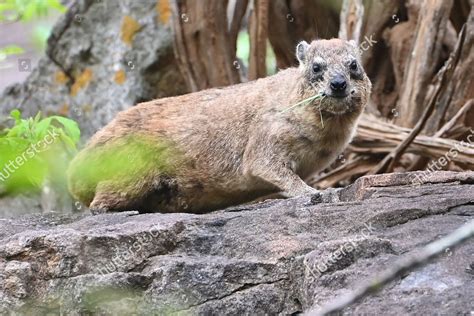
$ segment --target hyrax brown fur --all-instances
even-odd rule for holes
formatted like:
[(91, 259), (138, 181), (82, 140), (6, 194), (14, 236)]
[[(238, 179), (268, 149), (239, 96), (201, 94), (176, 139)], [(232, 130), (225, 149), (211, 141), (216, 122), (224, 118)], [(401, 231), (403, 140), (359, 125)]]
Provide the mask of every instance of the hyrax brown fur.
[[(351, 140), (359, 117), (369, 99), (371, 84), (361, 65), (358, 49), (354, 43), (337, 39), (313, 41), (310, 45), (305, 42), (299, 43), (295, 52), (301, 66), (284, 70), (266, 78), (229, 87), (212, 89), (175, 97), (165, 98), (139, 104), (118, 114), (112, 122), (95, 134), (86, 147), (72, 162), (69, 172), (69, 185), (73, 196), (97, 212), (132, 210), (164, 212), (191, 212), (202, 213), (249, 201), (268, 194), (279, 192), (288, 197), (319, 192), (301, 180), (327, 167)], [(156, 153), (153, 145), (146, 145), (149, 149), (148, 160), (139, 159), (139, 163), (134, 163), (133, 157), (129, 157), (131, 167), (126, 172), (95, 176), (85, 171), (91, 163), (95, 169), (107, 168), (101, 161), (100, 150), (116, 144), (122, 144), (123, 151), (132, 137), (144, 137), (152, 143), (163, 143), (168, 154), (163, 156), (163, 145), (157, 146)], [(322, 97), (289, 109), (293, 105), (317, 94)], [(122, 152), (120, 148), (114, 155), (120, 157)], [(166, 168), (166, 164), (174, 164), (173, 168)]]

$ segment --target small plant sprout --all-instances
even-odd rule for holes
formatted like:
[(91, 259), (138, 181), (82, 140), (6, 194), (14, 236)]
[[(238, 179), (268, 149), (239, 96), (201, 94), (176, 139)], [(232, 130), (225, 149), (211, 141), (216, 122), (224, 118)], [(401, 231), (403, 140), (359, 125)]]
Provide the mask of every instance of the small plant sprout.
[(0, 191), (0, 195), (14, 194), (29, 191), (39, 191), (46, 182), (62, 183), (66, 180), (64, 176), (68, 161), (76, 153), (76, 146), (80, 138), (80, 131), (77, 123), (67, 118), (59, 116), (52, 116), (43, 118), (40, 112), (33, 118), (22, 118), (19, 110), (12, 110), (11, 115), (13, 127), (0, 130)]

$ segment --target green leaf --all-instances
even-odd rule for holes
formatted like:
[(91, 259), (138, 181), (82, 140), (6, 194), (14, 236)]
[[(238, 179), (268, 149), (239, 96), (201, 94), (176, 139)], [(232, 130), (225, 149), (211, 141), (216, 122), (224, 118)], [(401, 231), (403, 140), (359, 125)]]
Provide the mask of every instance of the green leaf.
[(60, 138), (63, 143), (72, 151), (76, 151), (76, 149), (75, 142), (69, 137), (65, 134), (63, 130), (59, 130)]
[(21, 112), (17, 109), (15, 109), (10, 112), (10, 116), (15, 119), (15, 122), (18, 123), (21, 119)]
[(31, 5), (27, 5), (25, 9), (20, 15), (22, 21), (27, 22), (25, 21), (29, 21), (35, 16), (36, 10), (36, 8), (34, 4), (29, 4)]
[[(20, 110), (13, 110), (10, 114), (14, 122), (14, 126), (3, 131), (0, 130), (0, 166), (10, 162), (8, 161), (22, 158), (24, 162), (7, 180), (3, 182), (2, 194), (15, 194), (23, 192), (36, 191), (40, 189), (44, 184), (44, 180), (48, 178), (59, 183), (66, 183), (65, 175), (67, 166), (72, 154), (76, 152), (76, 145), (80, 137), (80, 131), (77, 123), (70, 119), (59, 116), (53, 116), (42, 119), (41, 113), (38, 113), (33, 117), (22, 119)], [(54, 137), (53, 142), (39, 148), (33, 146), (42, 142), (45, 145), (47, 134), (53, 132), (60, 137)], [(27, 0), (15, 0), (20, 2)], [(31, 0), (34, 1), (43, 1), (41, 0)]]
[(58, 0), (49, 0), (48, 3), (49, 7), (56, 10), (62, 13), (66, 12), (66, 7), (62, 5), (60, 1)]
[(34, 120), (34, 124), (36, 124), (40, 121), (41, 117), (41, 111), (39, 111), (35, 117)]
[(58, 12), (62, 13), (66, 12), (66, 8), (61, 4), (60, 0), (0, 0), (3, 3), (0, 3), (0, 21), (7, 20), (16, 20), (20, 18), (22, 22), (23, 21), (28, 21), (32, 19), (48, 15), (51, 10), (60, 11)]
[(76, 143), (80, 140), (80, 130), (78, 124), (74, 121), (70, 119), (64, 117), (58, 116), (54, 116), (51, 118), (56, 120), (63, 125), (65, 131), (65, 135), (69, 136), (75, 144)]
[(45, 118), (35, 125), (35, 133), (37, 138), (39, 139), (43, 139), (46, 135), (47, 131), (50, 127), (52, 118)]
[(7, 56), (10, 55), (22, 54), (25, 52), (24, 49), (16, 45), (9, 45), (0, 49), (0, 54), (3, 54)]
[(17, 9), (14, 3), (10, 1), (6, 1), (8, 2), (4, 2), (0, 3), (0, 13), (3, 13), (3, 11), (9, 11)]

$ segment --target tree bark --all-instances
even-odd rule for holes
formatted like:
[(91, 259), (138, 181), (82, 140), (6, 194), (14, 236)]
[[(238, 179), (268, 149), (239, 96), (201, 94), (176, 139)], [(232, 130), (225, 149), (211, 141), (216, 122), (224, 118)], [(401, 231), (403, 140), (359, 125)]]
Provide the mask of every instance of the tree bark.
[(236, 45), (230, 42), (236, 40), (235, 34), (231, 39), (227, 18), (227, 0), (208, 0), (203, 6), (203, 2), (194, 0), (173, 0), (174, 49), (178, 64), (188, 86), (191, 91), (197, 91), (213, 87), (235, 84), (240, 82), (239, 69), (233, 66), (236, 60), (235, 51), (230, 49)]
[(310, 42), (316, 39), (329, 38), (337, 37), (339, 26), (339, 17), (340, 3), (315, 0), (270, 0), (269, 19), (271, 23), (268, 36), (276, 57), (277, 69), (283, 69), (297, 65), (297, 61), (295, 57), (295, 48), (299, 41), (304, 40)]
[(266, 76), (266, 50), (268, 34), (268, 22), (269, 0), (254, 0), (253, 4), (253, 8), (250, 19), (250, 28), (249, 32), (250, 38), (250, 54), (249, 63), (248, 80), (254, 80)]
[(406, 67), (403, 80), (403, 84), (401, 88), (402, 93), (398, 103), (398, 110), (400, 114), (397, 119), (397, 123), (406, 127), (413, 127), (419, 119), (424, 109), (420, 104), (425, 104), (425, 100), (428, 87), (438, 66), (437, 63), (442, 47), (442, 42), (453, 1), (451, 0), (425, 0), (421, 7), (411, 51), (411, 56)]
[(339, 38), (347, 40), (354, 40), (358, 45), (360, 42), (361, 33), (362, 29), (362, 25), (364, 18), (364, 6), (362, 0), (344, 0), (343, 2), (342, 9), (340, 15), (340, 21)]
[[(468, 69), (474, 69), (474, 9), (472, 9), (467, 21), (465, 25), (466, 29), (466, 36), (461, 46), (460, 60), (457, 65), (452, 78), (443, 89), (440, 100), (436, 105), (435, 111), (427, 124), (425, 132), (429, 134), (434, 134), (443, 124), (457, 113), (464, 104), (469, 100), (474, 98), (474, 71), (465, 71)], [(474, 122), (467, 122), (467, 126), (473, 126)]]

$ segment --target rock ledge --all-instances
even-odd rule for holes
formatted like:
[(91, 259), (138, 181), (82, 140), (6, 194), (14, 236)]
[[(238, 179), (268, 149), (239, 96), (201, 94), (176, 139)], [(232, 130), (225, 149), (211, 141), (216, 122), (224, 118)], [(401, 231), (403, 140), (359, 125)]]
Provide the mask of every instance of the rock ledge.
[[(0, 220), (0, 314), (9, 314), (13, 309), (23, 314), (99, 314), (103, 315), (156, 314), (254, 315), (273, 314), (299, 314), (353, 288), (363, 280), (391, 264), (396, 257), (412, 251), (452, 231), (474, 217), (474, 173), (434, 172), (423, 178), (423, 183), (412, 184), (416, 173), (390, 174), (364, 177), (338, 192), (341, 202), (313, 204), (308, 197), (270, 201), (228, 209), (204, 215), (184, 214), (136, 214), (132, 212), (101, 215), (97, 216), (48, 214)], [(446, 254), (422, 268), (393, 283), (379, 293), (350, 308), (347, 312), (359, 314), (470, 314), (474, 309), (472, 298), (474, 291), (474, 243), (472, 239), (457, 249), (447, 249)]]

